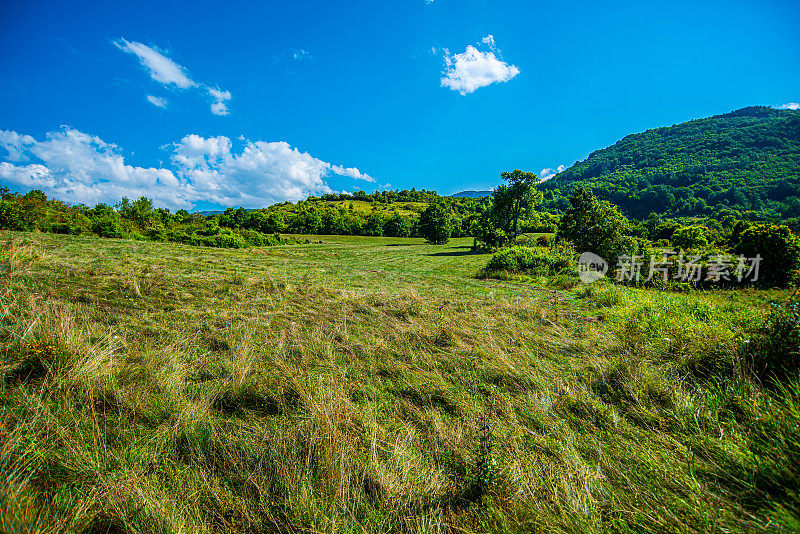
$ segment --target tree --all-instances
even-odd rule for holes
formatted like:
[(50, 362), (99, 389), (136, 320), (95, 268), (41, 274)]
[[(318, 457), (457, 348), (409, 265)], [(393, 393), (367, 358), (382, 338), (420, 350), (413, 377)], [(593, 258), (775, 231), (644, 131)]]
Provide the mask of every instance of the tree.
[(517, 236), (519, 220), (523, 209), (535, 207), (543, 201), (543, 194), (535, 188), (538, 178), (534, 173), (515, 170), (511, 172), (503, 172), (501, 176), (508, 184), (503, 184), (496, 188), (493, 194), (493, 205), (494, 217), (497, 225), (508, 233), (514, 240)]
[(773, 286), (785, 286), (790, 282), (794, 271), (800, 267), (800, 242), (787, 226), (771, 224), (755, 224), (743, 230), (734, 249), (735, 253), (742, 255), (748, 258), (754, 258), (758, 255), (762, 258), (759, 268), (759, 281), (762, 285)]
[(606, 201), (600, 201), (593, 194), (580, 187), (570, 199), (570, 207), (561, 219), (555, 239), (571, 241), (578, 252), (592, 252), (600, 256), (607, 261), (610, 266), (616, 265), (620, 255), (626, 252), (632, 252), (635, 245), (635, 240), (627, 235), (627, 221), (615, 206)]
[(373, 210), (366, 219), (365, 224), (362, 230), (365, 235), (374, 236), (383, 236), (385, 220), (383, 214), (377, 210)]
[(411, 222), (400, 214), (395, 212), (392, 217), (388, 220), (384, 226), (384, 235), (392, 237), (408, 237), (411, 232)]
[(701, 249), (709, 246), (711, 232), (706, 226), (694, 225), (692, 226), (681, 226), (674, 231), (671, 237), (671, 241), (674, 246), (683, 249)]
[(435, 244), (443, 244), (448, 242), (452, 233), (452, 217), (450, 211), (444, 202), (437, 201), (431, 203), (425, 211), (421, 214), (420, 223), (420, 233), (429, 242)]

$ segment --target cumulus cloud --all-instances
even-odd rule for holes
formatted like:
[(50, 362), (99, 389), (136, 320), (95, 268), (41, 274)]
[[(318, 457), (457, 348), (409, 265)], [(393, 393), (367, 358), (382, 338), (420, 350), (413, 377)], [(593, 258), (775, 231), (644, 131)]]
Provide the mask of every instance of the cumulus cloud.
[(0, 131), (0, 145), (9, 152), (5, 159), (16, 162), (25, 161), (28, 159), (25, 153), (30, 145), (35, 144), (35, 139), (28, 135), (22, 135), (12, 131)]
[(192, 87), (196, 85), (186, 74), (185, 69), (155, 49), (138, 42), (131, 42), (121, 38), (113, 43), (121, 50), (125, 52), (136, 56), (139, 60), (142, 66), (147, 69), (152, 79), (166, 85), (173, 84), (178, 87), (184, 89)]
[(555, 168), (556, 169), (550, 168), (544, 168), (540, 171), (539, 176), (539, 183), (549, 180), (562, 171), (566, 170), (566, 166), (562, 164)]
[(190, 209), (202, 201), (227, 206), (261, 207), (284, 200), (296, 201), (311, 195), (333, 192), (326, 180), (332, 173), (357, 180), (374, 181), (371, 177), (356, 168), (330, 164), (292, 147), (288, 143), (242, 140), (244, 146), (238, 151), (234, 150), (232, 140), (223, 136), (206, 138), (192, 133), (162, 148), (171, 152), (169, 168), (138, 167), (126, 163), (118, 147), (99, 138), (64, 126), (60, 131), (49, 132), (43, 141), (11, 131), (0, 131), (0, 142), (10, 154), (4, 158), (13, 162), (0, 162), (0, 180), (23, 189), (40, 189), (49, 195), (71, 203), (95, 204), (99, 202), (115, 203), (123, 196), (134, 199), (144, 195), (153, 199), (156, 205), (177, 209)]
[(146, 98), (150, 103), (157, 107), (162, 108), (167, 108), (167, 100), (164, 98), (151, 95), (147, 95)]
[[(155, 48), (140, 43), (121, 38), (113, 42), (115, 46), (121, 50), (137, 57), (152, 79), (169, 87), (173, 85), (180, 89), (193, 89), (204, 92), (212, 98), (211, 112), (216, 115), (226, 116), (230, 113), (226, 103), (231, 99), (231, 93), (203, 83), (196, 82), (190, 78), (186, 69), (172, 60)], [(161, 108), (166, 108), (167, 101), (163, 98), (147, 95), (147, 100), (154, 105)]]
[(779, 109), (790, 110), (800, 110), (800, 103), (796, 103), (792, 102), (793, 103), (787, 103), (780, 106), (779, 105)]
[(493, 35), (488, 35), (482, 39), (482, 43), (488, 45), (490, 51), (483, 52), (474, 46), (468, 45), (464, 53), (452, 55), (445, 49), (445, 69), (440, 81), (442, 86), (458, 92), (462, 95), (470, 94), (479, 88), (496, 83), (503, 83), (509, 81), (520, 73), (519, 68), (503, 61), (496, 56), (494, 52), (498, 52)]

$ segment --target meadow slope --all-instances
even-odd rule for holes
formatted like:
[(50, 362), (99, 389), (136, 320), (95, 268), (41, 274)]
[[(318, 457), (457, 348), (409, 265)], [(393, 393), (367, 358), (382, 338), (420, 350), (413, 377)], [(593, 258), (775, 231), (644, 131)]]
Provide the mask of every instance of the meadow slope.
[(313, 236), (314, 243), (242, 250), (213, 249), (152, 242), (0, 232), (0, 373), (0, 532), (175, 532), (736, 532), (797, 529), (800, 391), (795, 381), (768, 388), (748, 376), (742, 363), (772, 300), (787, 298), (786, 292), (751, 291), (678, 294), (601, 285), (565, 289), (475, 278), (489, 256), (470, 252), (471, 238), (433, 247), (418, 239)]

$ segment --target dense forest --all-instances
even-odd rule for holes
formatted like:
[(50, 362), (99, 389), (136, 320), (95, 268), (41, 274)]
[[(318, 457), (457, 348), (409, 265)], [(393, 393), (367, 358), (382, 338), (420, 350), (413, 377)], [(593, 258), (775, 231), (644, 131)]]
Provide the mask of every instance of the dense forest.
[(591, 190), (599, 198), (616, 204), (625, 215), (642, 219), (653, 213), (674, 217), (710, 217), (718, 219), (726, 215), (753, 220), (784, 220), (800, 217), (800, 111), (778, 110), (767, 107), (749, 107), (729, 113), (629, 135), (612, 146), (597, 151), (538, 187), (544, 192), (543, 210), (559, 212), (566, 210), (572, 192), (582, 187)]

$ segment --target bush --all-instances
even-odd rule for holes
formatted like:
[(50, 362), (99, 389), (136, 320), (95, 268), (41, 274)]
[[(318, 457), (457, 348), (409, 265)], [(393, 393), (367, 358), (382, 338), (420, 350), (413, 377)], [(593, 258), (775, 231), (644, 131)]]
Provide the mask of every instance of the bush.
[(584, 189), (578, 189), (569, 200), (571, 206), (560, 220), (557, 235), (557, 240), (566, 240), (572, 242), (574, 246), (580, 253), (587, 252), (595, 253), (607, 261), (610, 266), (616, 265), (620, 255), (631, 252), (635, 246), (635, 239), (626, 235), (628, 223), (624, 216), (619, 212), (617, 208), (606, 201), (601, 201)]
[(234, 248), (238, 249), (247, 247), (245, 240), (240, 234), (226, 233), (221, 233), (212, 237), (213, 241), (213, 245), (212, 246), (220, 248)]
[(784, 379), (788, 377), (797, 379), (800, 372), (800, 299), (795, 297), (784, 303), (774, 304), (770, 314), (757, 332), (752, 344), (751, 365), (752, 372), (760, 379), (767, 382)]
[(20, 230), (24, 231), (29, 229), (29, 224), (25, 219), (24, 212), (17, 203), (5, 200), (0, 200), (0, 229)]
[(743, 255), (748, 258), (753, 258), (760, 254), (762, 259), (760, 265), (758, 282), (763, 285), (784, 287), (790, 283), (793, 273), (798, 267), (798, 261), (800, 257), (800, 240), (792, 234), (788, 227), (771, 224), (755, 224), (742, 231), (734, 250), (738, 254)]
[(112, 238), (123, 238), (127, 236), (122, 226), (117, 218), (109, 216), (95, 220), (92, 226), (92, 232), (101, 237)]
[(167, 240), (167, 232), (164, 226), (159, 224), (148, 227), (145, 231), (145, 235), (149, 240), (162, 242)]
[(563, 274), (575, 274), (576, 265), (573, 251), (566, 247), (555, 247), (550, 249), (517, 246), (501, 250), (493, 254), (483, 271), (484, 274), (503, 272), (514, 274), (524, 274), (542, 276), (549, 276)]

